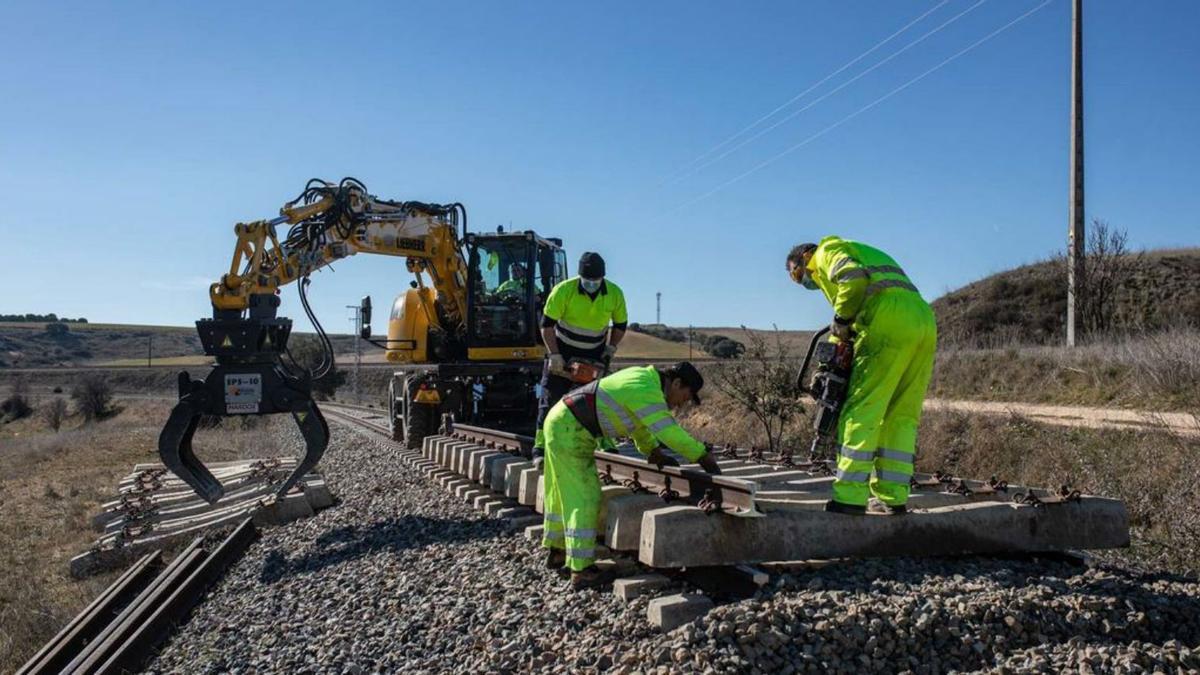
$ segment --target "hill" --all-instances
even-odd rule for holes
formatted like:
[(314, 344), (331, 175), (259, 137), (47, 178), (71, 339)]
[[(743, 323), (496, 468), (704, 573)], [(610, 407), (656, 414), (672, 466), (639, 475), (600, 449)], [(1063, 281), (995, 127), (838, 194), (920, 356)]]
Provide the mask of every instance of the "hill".
[[(153, 365), (205, 365), (212, 359), (204, 355), (194, 327), (182, 327), (86, 323), (69, 323), (65, 331), (60, 328), (49, 331), (45, 322), (0, 322), (0, 368), (27, 368), (89, 366), (133, 367), (146, 365), (148, 352), (152, 349)], [(687, 345), (667, 341), (648, 335), (628, 332), (619, 355), (625, 359), (685, 359), (688, 355)], [(339, 363), (353, 363), (354, 344), (353, 335), (330, 335)], [(383, 351), (364, 344), (363, 353), (365, 363), (384, 363)], [(696, 357), (708, 356), (697, 348)]]
[[(940, 339), (943, 344), (982, 346), (1002, 346), (1010, 344), (1040, 344), (1060, 342), (1065, 334), (1066, 300), (1066, 268), (1061, 262), (1044, 261), (993, 274), (938, 298), (932, 304), (938, 319)], [(1200, 325), (1200, 248), (1151, 251), (1130, 256), (1131, 270), (1128, 276), (1114, 291), (1111, 317), (1113, 329), (1118, 332), (1153, 330), (1185, 324)]]

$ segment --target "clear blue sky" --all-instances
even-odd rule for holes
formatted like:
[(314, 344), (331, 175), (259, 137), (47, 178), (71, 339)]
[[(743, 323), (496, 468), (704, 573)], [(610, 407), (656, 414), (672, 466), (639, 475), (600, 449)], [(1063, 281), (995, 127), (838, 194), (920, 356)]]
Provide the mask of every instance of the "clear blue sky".
[[(870, 242), (894, 254), (930, 299), (988, 273), (1045, 256), (1066, 239), (1070, 3), (1058, 0), (922, 80), (762, 169), (701, 200), (696, 197), (837, 122), (1039, 4), (1040, 0), (988, 0), (939, 32), (777, 128), (684, 180), (670, 182), (692, 159), (896, 31), (938, 1), (501, 3), (497, 2), (327, 3), (9, 2), (0, 8), (6, 36), (0, 48), (0, 229), (3, 233), (0, 312), (49, 312), (101, 321), (186, 325), (210, 312), (205, 287), (229, 265), (233, 222), (271, 216), (311, 177), (357, 176), (381, 197), (466, 203), (475, 229), (504, 224), (564, 238), (572, 262), (584, 250), (599, 250), (627, 294), (633, 320), (654, 320), (654, 291), (663, 292), (666, 323), (807, 327), (826, 321), (829, 311), (816, 294), (801, 292), (781, 270), (789, 246), (832, 232)], [(1200, 3), (1087, 0), (1088, 213), (1128, 229), (1136, 246), (1153, 247), (1200, 244), (1200, 40)], [(328, 328), (346, 331), (347, 304), (370, 292), (382, 308), (409, 280), (400, 260), (360, 256), (316, 277), (311, 295)], [(918, 24), (797, 103), (802, 105), (833, 89), (977, 2), (950, 0)], [(284, 293), (284, 311), (303, 324), (294, 288)]]

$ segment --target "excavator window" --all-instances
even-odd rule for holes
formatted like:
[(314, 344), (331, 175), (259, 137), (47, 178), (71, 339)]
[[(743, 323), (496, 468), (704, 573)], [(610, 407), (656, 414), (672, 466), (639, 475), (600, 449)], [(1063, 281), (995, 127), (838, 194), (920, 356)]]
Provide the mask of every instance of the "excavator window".
[(470, 275), (472, 279), (469, 318), (470, 330), (474, 338), (472, 344), (495, 346), (522, 346), (531, 341), (533, 333), (535, 299), (540, 291), (533, 282), (534, 242), (523, 236), (497, 235), (492, 237), (475, 236), (470, 254)]

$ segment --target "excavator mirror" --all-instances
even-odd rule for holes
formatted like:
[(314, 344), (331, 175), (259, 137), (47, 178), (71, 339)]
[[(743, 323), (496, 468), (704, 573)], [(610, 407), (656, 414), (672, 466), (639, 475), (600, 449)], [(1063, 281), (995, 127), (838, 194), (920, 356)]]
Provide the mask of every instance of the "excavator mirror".
[(359, 309), (360, 317), (360, 337), (365, 340), (370, 338), (371, 332), (371, 327), (372, 305), (370, 296), (364, 296), (361, 301)]

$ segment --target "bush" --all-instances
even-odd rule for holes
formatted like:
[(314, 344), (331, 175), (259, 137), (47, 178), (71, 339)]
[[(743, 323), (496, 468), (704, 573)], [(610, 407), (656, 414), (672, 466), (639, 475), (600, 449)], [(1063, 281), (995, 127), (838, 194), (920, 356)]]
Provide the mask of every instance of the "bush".
[(716, 358), (728, 359), (739, 357), (745, 353), (746, 349), (744, 343), (721, 336), (712, 336), (716, 339), (705, 340), (704, 350)]
[(0, 418), (5, 422), (9, 422), (29, 416), (33, 410), (29, 400), (27, 383), (23, 380), (17, 380), (13, 385), (10, 396), (0, 404)]
[(62, 423), (66, 417), (68, 412), (68, 408), (65, 400), (56, 396), (48, 405), (45, 411), (46, 422), (50, 428), (56, 432), (60, 430)]
[(49, 323), (45, 325), (45, 331), (48, 336), (53, 337), (61, 337), (69, 334), (69, 328), (66, 323), (57, 322), (53, 323)]
[(746, 330), (749, 345), (742, 358), (730, 363), (723, 364), (716, 369), (713, 381), (715, 387), (730, 398), (736, 406), (760, 423), (770, 450), (783, 452), (782, 439), (791, 424), (802, 417), (805, 411), (797, 386), (798, 364), (790, 355), (788, 346), (776, 328), (774, 346), (769, 345), (765, 334)]
[(77, 409), (84, 417), (86, 421), (98, 420), (111, 415), (112, 389), (108, 382), (102, 377), (98, 375), (89, 375), (74, 386), (71, 393), (71, 397), (74, 401)]

